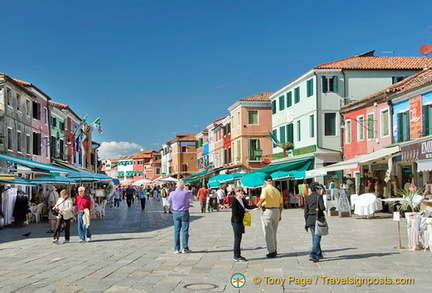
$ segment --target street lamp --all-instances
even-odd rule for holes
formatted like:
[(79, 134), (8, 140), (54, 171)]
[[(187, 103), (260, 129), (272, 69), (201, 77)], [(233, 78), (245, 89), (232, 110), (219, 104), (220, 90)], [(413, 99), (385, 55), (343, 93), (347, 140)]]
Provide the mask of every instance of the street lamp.
[(259, 161), (262, 156), (262, 154), (263, 150), (259, 148), (258, 148), (254, 150), (254, 155)]

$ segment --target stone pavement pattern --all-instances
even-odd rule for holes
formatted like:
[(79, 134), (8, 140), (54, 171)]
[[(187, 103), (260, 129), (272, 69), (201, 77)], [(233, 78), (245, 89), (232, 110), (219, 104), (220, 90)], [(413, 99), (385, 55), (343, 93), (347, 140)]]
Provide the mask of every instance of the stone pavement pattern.
[[(259, 210), (252, 211), (252, 226), (246, 228), (242, 243), (242, 254), (249, 262), (236, 263), (232, 260), (233, 234), (230, 222), (230, 210), (201, 214), (198, 202), (194, 202), (191, 211), (190, 238), (189, 242), (192, 254), (173, 254), (173, 238), (172, 215), (162, 213), (161, 202), (150, 198), (144, 212), (137, 203), (129, 208), (122, 202), (120, 211), (106, 207), (106, 218), (92, 220), (91, 229), (93, 235), (91, 243), (78, 243), (76, 224), (72, 223), (71, 243), (65, 244), (52, 244), (52, 234), (47, 234), (48, 223), (35, 223), (22, 227), (7, 227), (0, 231), (0, 292), (142, 292), (343, 292), (347, 291), (370, 292), (410, 292), (414, 290), (429, 291), (431, 286), (431, 252), (393, 249), (398, 245), (397, 223), (387, 216), (374, 219), (341, 218), (328, 216), (330, 235), (323, 237), (322, 243), (325, 259), (316, 264), (307, 260), (311, 244), (310, 234), (304, 231), (303, 209), (284, 210), (278, 232), (278, 258), (267, 260)], [(414, 278), (415, 285), (365, 285), (323, 284), (321, 276), (332, 278), (350, 277), (379, 278)], [(231, 276), (237, 273), (244, 274), (246, 284), (240, 289), (234, 288), (231, 282)], [(287, 282), (289, 277), (312, 279), (312, 284), (301, 285)], [(407, 245), (406, 230), (402, 229), (402, 245)], [(29, 238), (20, 235), (31, 231)], [(406, 227), (403, 218), (400, 227)]]

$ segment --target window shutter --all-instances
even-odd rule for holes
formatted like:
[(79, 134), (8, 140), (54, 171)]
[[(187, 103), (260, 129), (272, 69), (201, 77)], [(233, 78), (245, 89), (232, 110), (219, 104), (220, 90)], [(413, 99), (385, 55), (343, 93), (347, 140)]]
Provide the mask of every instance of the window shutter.
[(423, 136), (426, 136), (430, 134), (430, 123), (429, 119), (430, 115), (429, 110), (429, 106), (427, 105), (423, 105), (422, 110), (423, 116), (422, 120)]
[[(272, 133), (275, 138), (277, 138), (277, 130), (273, 130)], [(273, 147), (277, 147), (277, 143), (276, 145), (273, 141)]]
[(291, 91), (287, 93), (287, 108), (291, 107), (292, 105), (292, 91)]
[(289, 124), (288, 124), (286, 128), (287, 132), (287, 141), (290, 142), (294, 142), (293, 131), (293, 124), (291, 123)]
[(276, 100), (273, 100), (272, 103), (272, 114), (275, 114), (276, 112)]
[(336, 93), (338, 92), (338, 77), (337, 75), (333, 77), (333, 92)]
[(285, 126), (281, 126), (283, 127), (280, 127), (280, 141), (281, 143), (285, 143), (286, 141), (286, 136), (285, 138), (286, 133)]

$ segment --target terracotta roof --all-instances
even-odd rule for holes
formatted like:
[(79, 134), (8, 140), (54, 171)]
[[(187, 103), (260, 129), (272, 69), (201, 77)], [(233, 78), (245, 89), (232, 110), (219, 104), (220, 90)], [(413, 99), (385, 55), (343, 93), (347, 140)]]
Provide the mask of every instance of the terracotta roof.
[(49, 101), (49, 104), (55, 107), (63, 109), (70, 109), (69, 106), (64, 104), (52, 101)]
[(355, 101), (341, 107), (341, 110), (353, 108), (357, 105), (370, 103), (376, 101), (388, 99), (404, 93), (421, 87), (432, 83), (432, 69), (425, 69), (401, 81), (379, 91), (373, 94), (361, 99)]
[(12, 79), (16, 82), (22, 85), (23, 86), (32, 86), (32, 84), (28, 82), (24, 81), (14, 78), (11, 77), (11, 79)]
[(426, 68), (432, 68), (432, 57), (400, 57), (388, 56), (378, 57), (374, 56), (374, 50), (362, 54), (331, 62), (319, 65), (314, 67), (314, 69), (343, 69), (366, 70), (386, 70), (395, 69), (420, 70)]
[(274, 93), (265, 92), (264, 92), (257, 94), (240, 99), (240, 101), (269, 101), (269, 97)]
[(171, 144), (178, 141), (196, 141), (196, 133), (177, 133), (175, 138), (167, 142), (167, 144)]

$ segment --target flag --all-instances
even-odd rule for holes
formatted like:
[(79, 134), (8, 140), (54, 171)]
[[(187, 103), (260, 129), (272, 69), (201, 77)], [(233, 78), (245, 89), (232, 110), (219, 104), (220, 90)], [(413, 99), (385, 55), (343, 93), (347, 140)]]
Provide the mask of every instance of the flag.
[(269, 131), (269, 136), (270, 136), (273, 142), (273, 144), (277, 145), (281, 144), (280, 143), (276, 137), (270, 132)]
[(101, 135), (103, 132), (101, 125), (100, 118), (98, 117), (92, 124)]
[(81, 153), (82, 153), (81, 140), (81, 134), (79, 134), (76, 138), (75, 142), (76, 144), (76, 152)]
[(82, 128), (86, 122), (87, 118), (87, 115), (85, 115), (85, 117), (83, 119), (80, 123), (75, 130), (75, 134), (74, 132), (75, 135), (78, 131), (78, 130), (82, 129)]

